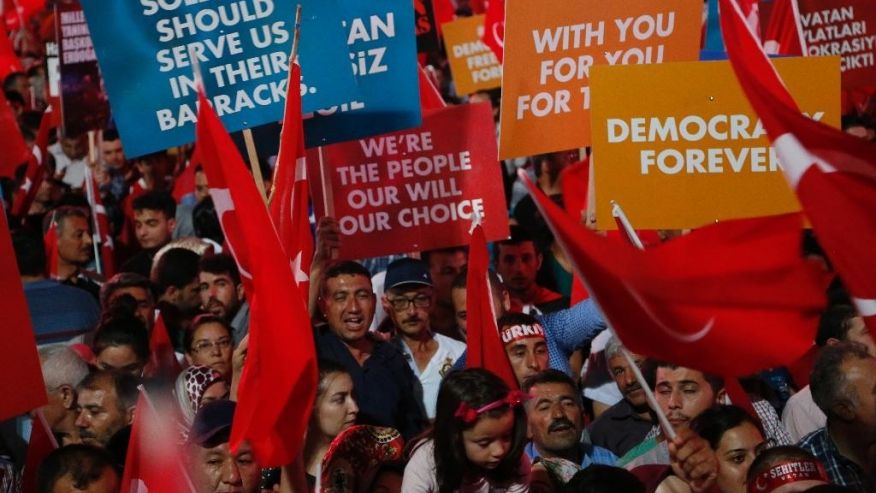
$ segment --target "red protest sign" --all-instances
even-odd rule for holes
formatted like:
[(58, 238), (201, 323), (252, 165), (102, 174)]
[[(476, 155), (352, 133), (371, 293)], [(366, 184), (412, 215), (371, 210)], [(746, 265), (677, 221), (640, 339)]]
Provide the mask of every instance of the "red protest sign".
[(818, 56), (840, 55), (842, 59), (841, 64), (843, 90), (876, 85), (876, 3), (871, 0), (799, 0), (800, 22), (807, 56)]
[[(326, 196), (331, 215), (338, 219), (343, 237), (340, 257), (345, 259), (370, 257), (468, 244), (473, 212), (483, 215), (485, 233), (489, 241), (508, 236), (508, 222), (499, 165), (496, 161), (497, 149), (491, 106), (486, 103), (441, 108), (424, 113), (422, 127), (328, 146), (321, 149), (321, 159), (308, 159), (308, 175), (312, 177), (312, 194), (318, 217), (326, 215)], [(317, 185), (323, 180), (325, 192)]]

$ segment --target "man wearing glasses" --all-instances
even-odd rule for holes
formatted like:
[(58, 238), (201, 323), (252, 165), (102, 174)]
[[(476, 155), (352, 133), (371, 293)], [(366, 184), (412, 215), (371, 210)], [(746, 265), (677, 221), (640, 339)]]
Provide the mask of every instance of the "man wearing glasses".
[(454, 363), (465, 351), (466, 347), (464, 343), (442, 335), (433, 333), (430, 324), (430, 318), (435, 308), (435, 294), (428, 264), (418, 259), (404, 258), (393, 262), (388, 266), (385, 280), (386, 290), (382, 299), (382, 303), (396, 334), (393, 341), (403, 351), (414, 374), (419, 378), (423, 392), (423, 403), (428, 419), (434, 419), (438, 390), (445, 374), (452, 368)]

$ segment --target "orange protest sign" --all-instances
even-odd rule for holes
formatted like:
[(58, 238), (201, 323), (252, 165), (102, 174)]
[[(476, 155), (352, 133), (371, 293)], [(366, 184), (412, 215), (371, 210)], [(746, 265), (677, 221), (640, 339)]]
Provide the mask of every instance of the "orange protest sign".
[(484, 15), (472, 16), (441, 25), (451, 70), (457, 93), (461, 95), (469, 94), (482, 90), (494, 89), (501, 86), (502, 66), (492, 51), (481, 40), (484, 28)]
[(701, 0), (631, 0), (617, 1), (595, 0), (554, 0), (546, 3), (527, 0), (508, 0), (506, 7), (503, 89), (501, 112), (500, 155), (502, 159), (583, 147), (590, 144), (590, 68), (595, 65), (639, 64), (698, 60), (703, 5)]
[[(727, 61), (677, 63), (647, 66), (597, 67), (591, 73), (593, 142), (597, 228), (615, 229), (610, 202), (617, 201), (637, 229), (678, 229), (698, 227), (719, 220), (761, 216), (796, 211), (801, 208), (784, 178), (778, 160), (761, 123), (747, 101)], [(840, 70), (838, 57), (777, 58), (773, 63), (803, 112), (815, 119), (838, 128), (840, 120)]]

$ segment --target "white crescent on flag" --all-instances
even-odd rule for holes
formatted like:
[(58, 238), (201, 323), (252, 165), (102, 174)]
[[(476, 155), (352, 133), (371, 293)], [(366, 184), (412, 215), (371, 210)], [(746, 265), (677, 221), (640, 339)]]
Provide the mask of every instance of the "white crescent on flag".
[(650, 319), (667, 335), (679, 341), (687, 343), (693, 343), (699, 341), (708, 335), (714, 327), (715, 321), (715, 317), (711, 317), (702, 328), (695, 332), (691, 333), (682, 333), (666, 325), (648, 305), (646, 301), (626, 282), (622, 282), (624, 287)]
[(252, 274), (241, 265), (235, 250), (233, 243), (229, 238), (228, 229), (224, 221), (224, 215), (228, 212), (235, 210), (234, 204), (228, 188), (208, 188), (213, 201), (217, 216), (225, 234), (228, 247), (238, 264), (238, 267), (242, 276), (252, 279)]

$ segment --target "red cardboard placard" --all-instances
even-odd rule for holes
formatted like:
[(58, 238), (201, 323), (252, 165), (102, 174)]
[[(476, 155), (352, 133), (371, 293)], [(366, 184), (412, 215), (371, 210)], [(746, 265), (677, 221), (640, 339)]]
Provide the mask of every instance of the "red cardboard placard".
[[(482, 214), (485, 233), (489, 241), (508, 237), (508, 221), (500, 169), (496, 159), (497, 147), (491, 107), (486, 103), (455, 106), (425, 112), (422, 127), (328, 146), (321, 149), (321, 159), (308, 159), (308, 174), (318, 218), (326, 215), (325, 197), (329, 197), (328, 211), (340, 222), (342, 237), (340, 259), (364, 258), (467, 244), (474, 210)], [(324, 175), (328, 182), (325, 195), (320, 184)]]

